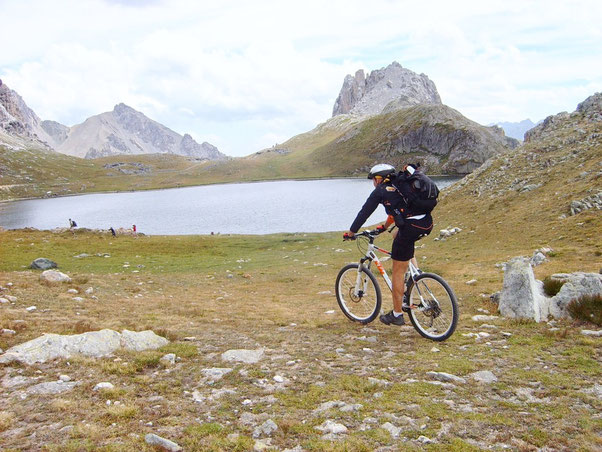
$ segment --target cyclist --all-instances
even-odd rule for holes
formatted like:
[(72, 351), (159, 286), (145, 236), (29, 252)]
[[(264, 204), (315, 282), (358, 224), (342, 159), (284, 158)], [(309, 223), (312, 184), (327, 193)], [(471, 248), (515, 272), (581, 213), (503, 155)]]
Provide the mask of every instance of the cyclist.
[(387, 164), (378, 164), (372, 167), (367, 177), (372, 180), (375, 188), (366, 201), (351, 226), (349, 232), (344, 234), (344, 239), (353, 237), (379, 205), (383, 205), (388, 216), (386, 222), (377, 228), (383, 233), (394, 221), (399, 230), (393, 241), (391, 255), (393, 263), (392, 274), (393, 296), (393, 310), (380, 316), (380, 321), (387, 325), (404, 325), (403, 308), (409, 309), (408, 301), (404, 299), (405, 284), (404, 278), (409, 266), (409, 260), (414, 259), (413, 264), (417, 266), (414, 256), (415, 242), (420, 238), (430, 233), (433, 227), (433, 222), (430, 213), (421, 212), (417, 209), (412, 207), (412, 201), (416, 196), (407, 180), (416, 170), (419, 165), (408, 164), (398, 176), (394, 167)]

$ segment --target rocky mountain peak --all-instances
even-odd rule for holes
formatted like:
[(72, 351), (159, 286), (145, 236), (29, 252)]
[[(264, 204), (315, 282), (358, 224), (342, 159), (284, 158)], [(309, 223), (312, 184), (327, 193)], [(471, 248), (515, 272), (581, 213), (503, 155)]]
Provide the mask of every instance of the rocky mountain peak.
[(363, 70), (358, 70), (354, 76), (347, 75), (333, 109), (333, 117), (342, 114), (352, 114), (362, 116), (374, 115), (388, 112), (420, 104), (441, 104), (441, 100), (434, 83), (424, 74), (419, 75), (408, 69), (404, 68), (397, 62), (393, 62), (388, 67), (372, 71), (366, 78)]
[(216, 147), (207, 143), (199, 144), (188, 134), (182, 136), (165, 126), (149, 118), (142, 113), (123, 103), (118, 103), (112, 111), (88, 118), (84, 123), (75, 126), (70, 129), (66, 140), (56, 149), (60, 152), (86, 158), (98, 158), (112, 155), (127, 154), (135, 155), (156, 153), (181, 155), (194, 158), (214, 160), (226, 158)]
[(41, 121), (34, 111), (30, 109), (20, 95), (11, 89), (0, 80), (0, 129), (10, 135), (16, 136), (38, 142), (46, 147), (50, 147), (54, 144), (53, 139), (45, 132), (41, 126)]

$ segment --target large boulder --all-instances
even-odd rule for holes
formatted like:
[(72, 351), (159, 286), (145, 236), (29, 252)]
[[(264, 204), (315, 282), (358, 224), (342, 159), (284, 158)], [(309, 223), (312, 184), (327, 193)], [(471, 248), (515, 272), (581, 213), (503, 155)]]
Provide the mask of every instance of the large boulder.
[(555, 274), (550, 277), (564, 282), (559, 292), (549, 300), (549, 312), (551, 316), (558, 318), (562, 318), (571, 317), (567, 309), (569, 304), (574, 300), (576, 300), (583, 296), (590, 295), (602, 295), (602, 274), (577, 272), (570, 274)]
[(30, 264), (30, 268), (33, 269), (47, 270), (55, 268), (58, 268), (58, 264), (53, 261), (49, 259), (45, 258), (37, 258)]
[(547, 318), (548, 311), (543, 294), (541, 282), (536, 280), (529, 259), (522, 257), (518, 257), (510, 260), (506, 265), (502, 291), (500, 295), (499, 308), (501, 315), (505, 317), (518, 318), (532, 318), (538, 322)]
[(45, 270), (40, 276), (40, 281), (50, 285), (55, 284), (59, 284), (65, 282), (71, 282), (71, 278), (67, 275), (59, 271), (55, 270)]
[(564, 282), (559, 292), (552, 297), (548, 297), (543, 290), (543, 283), (535, 278), (530, 260), (523, 257), (518, 257), (510, 260), (506, 265), (503, 288), (499, 298), (499, 310), (502, 316), (513, 318), (530, 318), (538, 322), (547, 320), (550, 316), (556, 318), (569, 318), (568, 306), (573, 301), (585, 295), (602, 295), (602, 275), (594, 273), (588, 273), (578, 272), (570, 274), (555, 274), (550, 277)]
[(92, 357), (102, 357), (110, 355), (121, 348), (134, 351), (159, 348), (167, 344), (168, 340), (155, 334), (151, 331), (133, 332), (126, 330), (121, 333), (107, 329), (96, 331), (73, 335), (46, 334), (30, 341), (20, 344), (9, 349), (0, 357), (0, 363), (5, 363), (16, 361), (27, 364), (41, 363), (58, 358), (67, 359), (75, 355), (82, 355)]

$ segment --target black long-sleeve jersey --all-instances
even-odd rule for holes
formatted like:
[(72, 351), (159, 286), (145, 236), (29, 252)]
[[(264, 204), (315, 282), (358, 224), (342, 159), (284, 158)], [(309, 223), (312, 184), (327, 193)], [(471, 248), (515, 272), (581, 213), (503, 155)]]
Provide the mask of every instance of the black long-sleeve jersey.
[(401, 183), (398, 188), (400, 189), (401, 193), (389, 183), (384, 182), (376, 186), (364, 204), (350, 228), (350, 231), (356, 233), (370, 216), (375, 211), (379, 204), (383, 204), (388, 215), (395, 215), (406, 212), (408, 208), (407, 202), (414, 196), (410, 188), (407, 183)]

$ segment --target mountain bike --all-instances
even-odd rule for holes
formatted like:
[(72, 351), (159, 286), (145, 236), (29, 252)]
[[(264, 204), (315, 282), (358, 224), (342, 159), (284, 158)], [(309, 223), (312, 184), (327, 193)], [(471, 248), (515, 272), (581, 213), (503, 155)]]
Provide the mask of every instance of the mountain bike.
[[(335, 289), (337, 301), (342, 311), (350, 320), (364, 324), (372, 322), (380, 314), (382, 299), (380, 285), (370, 268), (373, 263), (392, 292), (392, 282), (377, 255), (376, 250), (390, 257), (390, 252), (374, 245), (374, 240), (383, 231), (375, 230), (362, 231), (349, 239), (357, 240), (358, 248), (364, 255), (358, 263), (352, 263), (343, 267), (337, 276)], [(406, 284), (402, 308), (408, 315), (413, 326), (423, 337), (436, 341), (444, 341), (452, 335), (457, 325), (459, 314), (456, 296), (447, 282), (440, 276), (434, 273), (422, 272), (410, 262), (405, 284)]]

